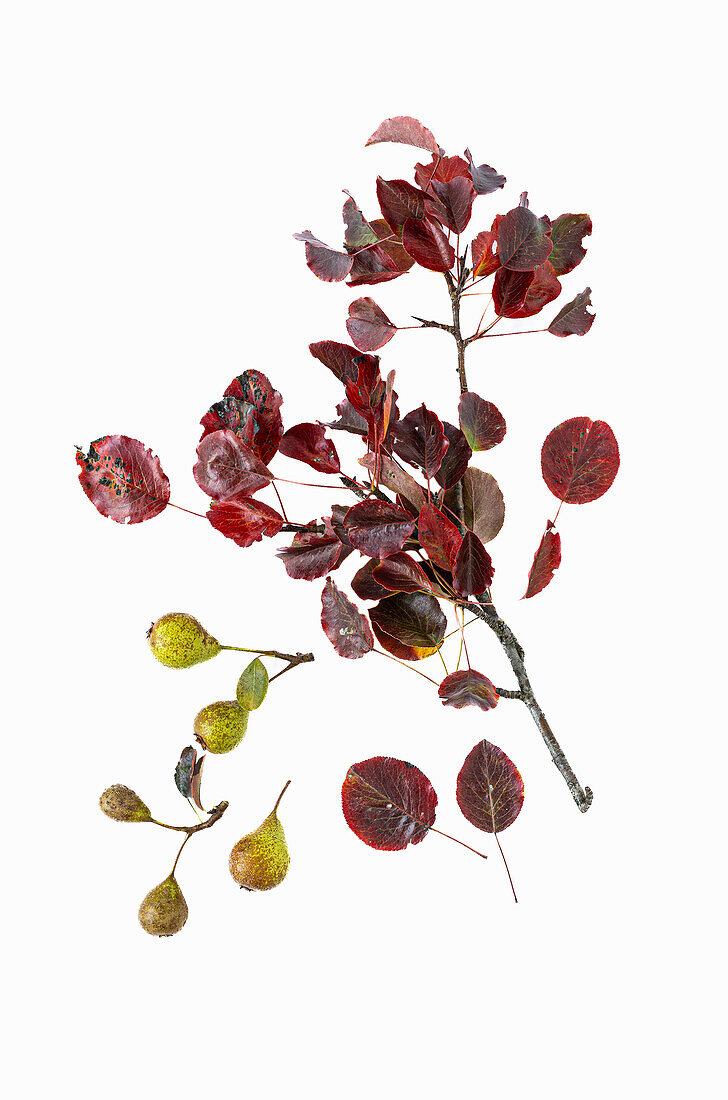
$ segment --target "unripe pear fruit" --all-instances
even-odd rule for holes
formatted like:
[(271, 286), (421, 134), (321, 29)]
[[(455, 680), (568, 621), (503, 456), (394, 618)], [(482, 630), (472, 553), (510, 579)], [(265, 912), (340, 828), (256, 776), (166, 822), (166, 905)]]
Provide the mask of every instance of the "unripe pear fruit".
[(291, 780), (288, 780), (271, 813), (255, 831), (241, 838), (232, 849), (229, 858), (229, 870), (236, 883), (249, 891), (260, 891), (272, 889), (281, 883), (286, 876), (291, 861), (283, 828), (277, 816), (278, 806)]
[(139, 908), (138, 919), (143, 929), (151, 935), (162, 936), (171, 936), (181, 930), (188, 918), (188, 906), (173, 873), (146, 894)]
[(237, 701), (220, 701), (205, 706), (197, 715), (194, 721), (194, 731), (196, 739), (206, 750), (214, 754), (221, 754), (229, 752), (237, 746), (246, 734), (249, 715), (247, 711), (240, 707)]
[(167, 667), (177, 669), (188, 668), (214, 658), (224, 647), (205, 629), (195, 617), (183, 612), (165, 614), (151, 626), (147, 634), (149, 645), (156, 659)]
[(153, 819), (150, 811), (146, 805), (134, 791), (124, 785), (116, 784), (105, 790), (100, 797), (99, 804), (103, 813), (114, 820), (129, 822), (151, 822)]

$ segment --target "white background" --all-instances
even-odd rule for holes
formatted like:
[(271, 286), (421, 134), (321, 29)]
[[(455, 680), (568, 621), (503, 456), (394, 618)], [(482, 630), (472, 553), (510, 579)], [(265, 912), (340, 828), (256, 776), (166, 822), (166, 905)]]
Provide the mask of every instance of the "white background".
[[(725, 762), (722, 689), (725, 464), (723, 177), (712, 148), (723, 143), (716, 27), (703, 4), (397, 5), (178, 3), (23, 3), (2, 6), (2, 363), (5, 382), (6, 665), (4, 769), (8, 1068), (15, 1095), (134, 1096), (369, 1097), (374, 1094), (636, 1097), (717, 1094)], [(370, 292), (394, 320), (448, 314), (442, 280), (421, 270), (382, 288), (329, 287), (313, 278), (291, 233), (307, 228), (337, 244), (343, 186), (374, 216), (374, 177), (410, 176), (417, 151), (363, 143), (385, 116), (417, 115), (451, 154), (466, 147), (509, 177), (505, 191), (476, 201), (474, 233), (528, 192), (535, 212), (589, 211), (595, 223), (586, 261), (564, 280), (564, 302), (589, 283), (598, 318), (588, 338), (495, 339), (470, 350), (470, 385), (506, 413), (506, 442), (476, 461), (496, 475), (507, 499), (507, 525), (493, 546), (497, 606), (524, 643), (536, 692), (595, 804), (580, 817), (523, 707), (504, 700), (493, 714), (443, 709), (428, 683), (376, 656), (349, 663), (337, 657), (318, 626), (320, 583), (290, 582), (273, 552), (283, 537), (242, 551), (197, 519), (175, 511), (130, 529), (100, 518), (77, 486), (73, 446), (116, 431), (140, 438), (160, 455), (177, 503), (205, 511), (191, 473), (201, 414), (243, 368), (261, 368), (284, 394), (284, 423), (331, 418), (341, 387), (306, 351), (310, 340), (344, 339), (347, 303)], [(230, 653), (188, 672), (169, 672), (151, 660), (143, 636), (150, 621), (172, 608), (192, 611), (225, 643), (315, 650), (317, 661), (277, 682), (234, 755), (209, 759), (203, 792), (232, 804), (222, 823), (190, 842), (178, 872), (191, 912), (183, 933), (165, 941), (144, 936), (135, 919), (140, 898), (167, 873), (176, 845), (171, 833), (110, 823), (97, 810), (98, 793), (113, 781), (132, 785), (163, 820), (190, 820), (170, 774), (200, 706), (231, 695), (242, 664)], [(436, 835), (404, 853), (379, 853), (358, 842), (340, 815), (339, 788), (349, 765), (377, 753), (407, 758), (423, 769), (439, 792), (438, 825), (490, 853), (487, 863)], [(607, 497), (561, 513), (564, 565), (550, 589), (519, 603), (533, 552), (556, 503), (539, 476), (539, 446), (553, 425), (575, 414), (608, 420), (620, 441), (623, 467)], [(458, 814), (454, 780), (468, 750), (486, 734), (520, 766), (528, 794), (520, 819), (502, 838), (521, 899), (515, 907), (493, 843)], [(424, 400), (448, 420), (457, 418), (453, 349), (445, 333), (403, 332), (383, 351), (405, 411)], [(280, 810), (293, 858), (286, 884), (266, 895), (240, 893), (227, 875), (228, 848), (266, 815), (285, 779), (293, 781)], [(510, 672), (494, 637), (473, 626), (472, 663), (506, 687)], [(306, 521), (346, 494), (286, 489), (291, 517)], [(317, 482), (312, 470), (282, 459), (277, 472)], [(346, 438), (339, 448), (351, 470), (356, 450)]]

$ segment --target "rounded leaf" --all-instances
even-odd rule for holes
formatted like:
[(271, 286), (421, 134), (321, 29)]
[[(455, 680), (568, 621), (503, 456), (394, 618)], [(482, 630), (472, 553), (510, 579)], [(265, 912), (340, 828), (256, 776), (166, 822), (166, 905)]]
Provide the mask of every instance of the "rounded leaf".
[(80, 468), (79, 480), (86, 495), (102, 515), (120, 523), (138, 523), (154, 517), (164, 510), (170, 498), (170, 483), (163, 471), (159, 459), (137, 439), (123, 435), (108, 435), (91, 443), (87, 455), (79, 449), (76, 453), (76, 462)]
[(349, 828), (365, 843), (374, 848), (388, 851), (403, 850), (410, 844), (420, 843), (434, 823), (437, 803), (437, 796), (428, 778), (420, 770), (408, 762), (389, 757), (379, 756), (351, 765), (342, 786), (342, 809)]
[(272, 481), (272, 474), (232, 430), (223, 429), (204, 436), (197, 447), (198, 461), (193, 468), (193, 475), (198, 485), (207, 495), (216, 500), (222, 500), (236, 495), (250, 496), (267, 485)]
[(617, 474), (620, 463), (618, 444), (612, 430), (605, 421), (592, 421), (589, 417), (574, 417), (560, 424), (549, 433), (542, 447), (541, 459), (542, 473), (547, 486), (556, 497), (564, 502), (582, 504), (598, 499), (610, 488)]
[(463, 815), (477, 828), (489, 833), (501, 832), (515, 821), (522, 807), (524, 799), (524, 788), (521, 776), (514, 764), (500, 748), (484, 740), (476, 744), (466, 758), (457, 779), (457, 801)]

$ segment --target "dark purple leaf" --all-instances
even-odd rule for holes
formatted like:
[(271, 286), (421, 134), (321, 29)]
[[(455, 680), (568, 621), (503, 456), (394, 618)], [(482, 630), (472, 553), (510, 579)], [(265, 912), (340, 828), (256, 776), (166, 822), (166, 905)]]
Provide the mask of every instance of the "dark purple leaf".
[(366, 436), (368, 433), (368, 425), (366, 420), (356, 411), (347, 398), (345, 398), (337, 405), (336, 410), (340, 418), (336, 421), (326, 423), (326, 426), (334, 430), (343, 430), (355, 434)]
[(193, 469), (193, 474), (198, 485), (207, 495), (216, 500), (223, 500), (232, 496), (249, 496), (271, 483), (272, 475), (265, 465), (247, 448), (233, 431), (223, 429), (204, 436), (197, 447), (198, 460)]
[(462, 539), (461, 535), (457, 527), (433, 504), (427, 503), (421, 509), (418, 520), (418, 540), (432, 562), (448, 572), (452, 570)]
[(402, 760), (379, 756), (352, 765), (349, 769), (342, 788), (342, 809), (348, 825), (358, 838), (375, 849), (388, 851), (403, 850), (410, 844), (420, 843), (434, 823), (437, 803), (437, 796), (428, 778), (415, 766)]
[(472, 457), (472, 451), (465, 436), (461, 430), (448, 422), (444, 422), (443, 427), (448, 446), (440, 467), (434, 477), (443, 488), (448, 489), (456, 485), (462, 478)]
[(374, 565), (372, 571), (372, 578), (377, 584), (390, 592), (404, 592), (431, 591), (431, 586), (426, 574), (418, 562), (405, 553), (397, 553)]
[(447, 622), (439, 603), (431, 593), (416, 592), (412, 593), (398, 593), (383, 599), (369, 611), (369, 616), (378, 638), (387, 649), (384, 635), (405, 647), (410, 647), (417, 655), (413, 660), (429, 655), (437, 649), (444, 639)]
[(531, 271), (548, 258), (552, 248), (550, 236), (551, 226), (548, 217), (538, 218), (528, 207), (518, 206), (510, 211), (500, 219), (497, 232), (498, 242), (498, 253), (501, 265), (515, 271)]
[(549, 259), (557, 276), (561, 276), (570, 272), (580, 263), (586, 254), (586, 250), (582, 244), (584, 237), (592, 234), (592, 223), (590, 217), (585, 214), (563, 214), (552, 222), (552, 238), (553, 249)]
[(376, 184), (377, 196), (383, 217), (393, 232), (399, 233), (407, 219), (423, 219), (425, 212), (425, 194), (417, 188), (403, 180), (385, 180), (378, 176)]
[(439, 153), (439, 146), (430, 130), (425, 127), (417, 120), (410, 116), (396, 116), (384, 120), (366, 142), (367, 146), (377, 143), (384, 142), (400, 143), (420, 148), (435, 154)]
[[(505, 507), (503, 497), (496, 481), (490, 474), (471, 466), (466, 472), (462, 480), (463, 521), (466, 527), (475, 533), (482, 543), (486, 544), (496, 537), (502, 527), (505, 516)], [(455, 502), (451, 491), (446, 494), (446, 505), (452, 509)]]
[(413, 533), (415, 521), (407, 512), (395, 505), (381, 500), (370, 498), (350, 508), (345, 516), (344, 525), (351, 544), (359, 551), (371, 557), (382, 558), (401, 550), (408, 537)]
[(524, 795), (523, 781), (515, 765), (500, 748), (484, 740), (476, 745), (467, 756), (457, 779), (457, 801), (463, 815), (477, 828), (488, 833), (501, 832), (515, 821), (523, 805)]
[(351, 276), (347, 283), (350, 288), (363, 285), (376, 285), (399, 277), (406, 269), (399, 266), (389, 249), (389, 243), (385, 246), (375, 245), (357, 252), (353, 257)]
[(309, 581), (322, 577), (341, 564), (343, 547), (341, 542), (333, 531), (321, 532), (300, 532), (295, 535), (291, 546), (281, 549), (277, 555), (283, 562), (289, 576), (294, 579), (303, 579)]
[(455, 233), (462, 233), (470, 221), (472, 210), (472, 206), (476, 193), (470, 179), (458, 176), (448, 181), (433, 180), (432, 188), (445, 213), (445, 225)]
[(345, 280), (351, 271), (353, 259), (347, 253), (338, 251), (329, 247), (315, 237), (308, 229), (301, 234), (294, 234), (294, 239), (304, 242), (307, 266), (321, 281), (336, 282)]
[(198, 761), (196, 748), (189, 746), (183, 749), (175, 769), (174, 777), (177, 788), (184, 798), (190, 799), (204, 812), (204, 808), (201, 803), (201, 782), (202, 770), (205, 758), (204, 753)]
[(342, 382), (349, 380), (356, 381), (357, 375), (357, 370), (354, 360), (360, 355), (360, 351), (353, 346), (333, 341), (320, 341), (309, 345), (309, 352), (332, 372)]
[(475, 190), (478, 195), (482, 195), (489, 194), (503, 187), (506, 181), (506, 177), (496, 172), (491, 166), (484, 164), (476, 167), (469, 149), (465, 149), (465, 155), (469, 160), (471, 176)]
[(461, 542), (452, 570), (454, 588), (457, 593), (465, 598), (483, 593), (491, 584), (494, 573), (493, 565), (490, 556), (477, 536), (468, 530)]
[(546, 529), (534, 557), (533, 563), (529, 572), (527, 589), (523, 598), (531, 598), (543, 590), (551, 581), (561, 562), (561, 542), (559, 533), (555, 531), (553, 523), (548, 520)]
[(455, 261), (455, 252), (438, 224), (426, 218), (419, 219), (409, 218), (404, 222), (402, 241), (405, 251), (421, 266), (429, 270), (440, 272), (450, 271)]
[(579, 294), (569, 303), (563, 307), (548, 327), (549, 332), (560, 337), (565, 337), (572, 334), (581, 335), (588, 334), (596, 315), (587, 311), (587, 307), (591, 305), (591, 290), (588, 286), (584, 291)]
[(380, 563), (378, 559), (369, 559), (356, 573), (352, 579), (351, 586), (355, 594), (361, 599), (375, 601), (385, 598), (390, 594), (390, 590), (386, 588), (373, 578), (373, 571)]
[(431, 478), (437, 473), (448, 448), (448, 444), (441, 420), (423, 404), (420, 408), (413, 410), (397, 423), (393, 431), (394, 440), (393, 447), (396, 454), (404, 461), (423, 470), (426, 477)]
[(447, 676), (441, 683), (438, 690), (438, 694), (444, 705), (460, 709), (470, 705), (478, 707), (485, 711), (492, 709), (497, 705), (499, 699), (496, 689), (490, 680), (482, 674), (471, 669), (454, 672)]
[(347, 330), (352, 340), (361, 351), (370, 352), (378, 350), (388, 343), (396, 333), (397, 329), (376, 303), (370, 297), (364, 297), (352, 302), (349, 307), (349, 318), (346, 323)]
[(355, 659), (360, 658), (372, 650), (374, 643), (372, 632), (366, 619), (355, 606), (337, 587), (329, 576), (322, 593), (322, 611), (321, 620), (323, 629), (339, 655), (346, 658)]
[(535, 268), (533, 280), (530, 284), (523, 305), (517, 310), (507, 315), (512, 318), (524, 318), (536, 315), (548, 304), (557, 298), (561, 292), (561, 284), (555, 275), (550, 260)]
[(305, 463), (316, 470), (326, 473), (338, 473), (340, 469), (339, 459), (334, 444), (326, 435), (324, 425), (315, 423), (303, 423), (294, 426), (283, 435), (279, 448), (281, 454)]
[(502, 441), (506, 433), (506, 424), (502, 415), (495, 405), (472, 392), (467, 392), (461, 396), (459, 404), (459, 415), (460, 425), (467, 442), (473, 451), (483, 451), (491, 449)]
[(80, 468), (79, 481), (86, 495), (101, 514), (118, 522), (133, 524), (153, 518), (164, 510), (170, 498), (170, 483), (163, 471), (159, 459), (137, 439), (123, 435), (108, 435), (90, 443), (87, 456), (80, 450), (76, 450), (76, 462)]
[(523, 306), (530, 286), (534, 279), (534, 271), (514, 271), (502, 267), (496, 272), (493, 289), (493, 300), (496, 313), (503, 317), (511, 317), (516, 316)]

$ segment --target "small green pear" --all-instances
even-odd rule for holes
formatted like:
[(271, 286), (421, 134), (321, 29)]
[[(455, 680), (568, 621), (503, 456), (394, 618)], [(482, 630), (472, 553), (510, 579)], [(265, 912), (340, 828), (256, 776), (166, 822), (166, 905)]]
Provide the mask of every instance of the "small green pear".
[(221, 701), (207, 705), (196, 716), (194, 722), (195, 737), (204, 749), (214, 754), (221, 754), (229, 752), (241, 742), (246, 733), (249, 714), (235, 701)]
[(249, 891), (260, 891), (272, 889), (283, 881), (288, 871), (290, 859), (284, 831), (277, 816), (277, 810), (284, 793), (290, 783), (290, 779), (284, 787), (271, 813), (255, 831), (241, 838), (232, 849), (229, 858), (229, 870), (235, 882)]
[(196, 618), (183, 612), (165, 614), (150, 627), (147, 636), (150, 648), (158, 661), (167, 667), (177, 669), (189, 668), (213, 658), (224, 648), (212, 635), (208, 633)]
[(102, 812), (114, 820), (129, 822), (149, 822), (153, 821), (151, 813), (147, 806), (133, 790), (121, 784), (115, 784), (103, 792), (100, 798), (99, 803)]
[(138, 919), (143, 929), (152, 936), (171, 936), (181, 930), (188, 918), (188, 905), (172, 872), (168, 877), (156, 886), (146, 895), (139, 908)]

